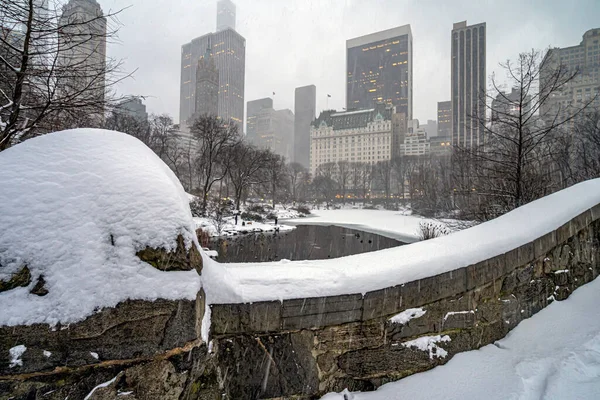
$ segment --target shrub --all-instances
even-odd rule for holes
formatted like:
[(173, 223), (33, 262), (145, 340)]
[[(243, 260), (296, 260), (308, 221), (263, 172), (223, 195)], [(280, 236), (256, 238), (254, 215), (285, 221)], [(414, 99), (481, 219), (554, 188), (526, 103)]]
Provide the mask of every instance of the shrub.
[(294, 210), (301, 214), (307, 215), (311, 214), (311, 212), (309, 208), (306, 205), (302, 204), (292, 209)]
[(265, 214), (265, 209), (263, 205), (259, 204), (253, 204), (248, 207), (247, 208), (247, 212), (262, 214)]
[(450, 231), (447, 227), (438, 223), (430, 221), (425, 222), (420, 222), (419, 225), (418, 233), (421, 240), (426, 240), (436, 238), (442, 236), (449, 235)]
[(246, 212), (241, 213), (241, 218), (244, 220), (259, 222), (264, 222), (264, 217), (260, 214), (254, 212), (244, 211)]

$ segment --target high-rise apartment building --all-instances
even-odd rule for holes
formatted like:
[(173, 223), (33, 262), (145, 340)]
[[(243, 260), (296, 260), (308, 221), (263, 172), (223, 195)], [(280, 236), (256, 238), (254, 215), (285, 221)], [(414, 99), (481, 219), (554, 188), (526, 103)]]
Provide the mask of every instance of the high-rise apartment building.
[(294, 114), (295, 118), (294, 131), (294, 154), (293, 161), (302, 164), (305, 168), (309, 168), (310, 156), (310, 127), (312, 122), (315, 118), (316, 112), (316, 85), (309, 85), (302, 87), (296, 88), (295, 93)]
[(243, 127), (244, 115), (245, 58), (245, 39), (231, 27), (214, 33), (210, 33), (194, 39), (182, 46), (181, 63), (180, 110), (179, 116), (181, 126), (185, 125), (194, 114), (196, 106), (197, 68), (199, 60), (207, 55), (207, 49), (210, 49), (210, 57), (214, 61), (218, 74), (219, 81), (218, 90), (217, 116), (225, 121), (231, 121), (237, 125), (241, 132)]
[(486, 24), (482, 23), (468, 26), (466, 21), (454, 23), (451, 35), (451, 74), (452, 130), (452, 145), (463, 147), (472, 147), (483, 144), (483, 126), (486, 109), (485, 103), (486, 99)]
[(59, 89), (71, 94), (77, 93), (78, 99), (101, 103), (105, 101), (106, 42), (107, 22), (100, 6), (95, 0), (70, 0), (62, 9), (62, 13), (59, 19), (59, 24), (62, 28), (58, 31), (58, 67), (62, 70), (68, 70), (69, 74), (58, 83)]
[(234, 3), (229, 0), (219, 0), (217, 4), (217, 31), (221, 31), (226, 29), (230, 29), (235, 30), (236, 16), (236, 7)]
[(293, 155), (294, 135), (294, 115), (290, 109), (277, 110), (273, 109), (273, 102), (271, 98), (265, 98), (248, 102), (247, 119), (247, 140), (252, 144), (261, 148), (267, 148), (280, 155), (284, 156), (289, 161)]
[(134, 118), (141, 122), (147, 122), (148, 116), (146, 109), (146, 105), (142, 101), (140, 97), (133, 96), (120, 102), (117, 106), (115, 112), (119, 114), (129, 116)]
[(540, 74), (541, 88), (548, 87), (547, 82), (560, 65), (567, 74), (577, 73), (574, 79), (566, 84), (560, 92), (550, 94), (549, 98), (540, 108), (540, 116), (544, 119), (553, 119), (559, 112), (570, 113), (591, 102), (590, 108), (600, 109), (600, 27), (585, 32), (579, 45), (562, 48), (553, 48), (548, 51), (542, 63)]
[(437, 102), (437, 113), (438, 131), (437, 136), (448, 137), (452, 136), (452, 101), (446, 101), (442, 102)]
[(372, 108), (378, 103), (384, 103), (396, 107), (396, 112), (405, 114), (407, 120), (412, 119), (413, 82), (412, 59), (412, 35), (410, 25), (406, 25), (348, 40), (346, 44), (346, 59), (347, 63), (346, 82), (346, 110), (367, 109)]
[(270, 112), (273, 108), (273, 100), (270, 98), (264, 98), (251, 101), (248, 101), (247, 106), (246, 136), (247, 140), (252, 143), (256, 143), (259, 130), (264, 130), (264, 127), (258, 126), (258, 116), (265, 113)]

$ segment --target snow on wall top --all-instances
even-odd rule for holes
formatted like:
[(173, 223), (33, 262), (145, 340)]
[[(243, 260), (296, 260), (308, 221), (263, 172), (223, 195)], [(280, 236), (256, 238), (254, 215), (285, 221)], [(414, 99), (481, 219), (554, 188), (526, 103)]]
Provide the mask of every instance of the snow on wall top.
[(223, 264), (219, 275), (215, 275), (212, 282), (207, 281), (212, 275), (205, 277), (205, 286), (226, 287), (227, 291), (211, 292), (207, 302), (212, 304), (250, 302), (328, 296), (369, 292), (447, 272), (486, 260), (528, 243), (558, 228), (578, 215), (600, 203), (600, 178), (581, 183), (528, 204), (491, 221), (442, 237), (393, 248), (334, 259), (284, 262), (235, 264)]
[[(78, 129), (53, 133), (32, 139), (0, 153), (0, 280), (6, 280), (26, 263), (31, 272), (33, 282), (27, 287), (21, 287), (0, 293), (0, 326), (37, 323), (69, 323), (84, 319), (98, 308), (114, 306), (125, 299), (194, 299), (200, 287), (200, 278), (196, 271), (176, 272), (162, 272), (139, 260), (135, 253), (147, 246), (174, 249), (176, 236), (182, 234), (188, 246), (197, 241), (187, 196), (175, 175), (154, 153), (139, 140), (123, 133), (96, 129)], [(42, 297), (28, 293), (42, 273), (49, 293)]]

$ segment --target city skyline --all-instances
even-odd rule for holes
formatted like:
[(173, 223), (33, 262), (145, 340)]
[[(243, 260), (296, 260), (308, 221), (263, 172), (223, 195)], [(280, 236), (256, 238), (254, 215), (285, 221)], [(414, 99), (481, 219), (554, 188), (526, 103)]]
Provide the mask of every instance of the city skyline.
[[(319, 88), (317, 94), (317, 110), (328, 108), (342, 109), (345, 105), (345, 40), (406, 24), (412, 27), (414, 54), (414, 117), (421, 120), (436, 119), (437, 101), (450, 100), (450, 47), (447, 38), (454, 22), (464, 20), (486, 22), (488, 27), (488, 75), (501, 72), (497, 64), (532, 48), (544, 49), (550, 46), (564, 47), (579, 42), (583, 32), (596, 26), (593, 9), (600, 11), (600, 5), (592, 1), (579, 1), (577, 7), (560, 3), (535, 2), (518, 6), (516, 1), (483, 5), (476, 10), (452, 4), (430, 3), (417, 7), (400, 7), (389, 1), (376, 1), (367, 10), (352, 0), (345, 4), (334, 1), (299, 3), (237, 0), (237, 28), (247, 41), (246, 91), (244, 97), (250, 99), (265, 97), (274, 93), (275, 108), (294, 108), (294, 88), (313, 83)], [(178, 2), (156, 1), (150, 7), (138, 0), (131, 0), (132, 5), (119, 16), (122, 26), (119, 45), (109, 44), (109, 56), (125, 59), (125, 70), (137, 69), (134, 79), (127, 80), (119, 86), (119, 93), (148, 96), (149, 112), (170, 114), (178, 119), (179, 55), (181, 43), (216, 30), (217, 0), (208, 0), (179, 7)], [(99, 0), (104, 10), (114, 10), (123, 6), (117, 0)], [(163, 57), (156, 59), (154, 51), (141, 51), (150, 39)], [(566, 23), (576, 16), (582, 21), (576, 26)], [(590, 10), (584, 16), (577, 12), (583, 8)]]

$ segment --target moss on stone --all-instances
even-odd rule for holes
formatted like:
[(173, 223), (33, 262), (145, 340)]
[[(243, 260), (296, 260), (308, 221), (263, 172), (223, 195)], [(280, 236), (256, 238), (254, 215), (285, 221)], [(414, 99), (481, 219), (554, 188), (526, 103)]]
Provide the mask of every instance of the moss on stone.
[(20, 271), (13, 275), (11, 277), (8, 281), (4, 281), (0, 280), (0, 292), (11, 290), (17, 287), (24, 287), (28, 286), (31, 282), (31, 274), (29, 268), (25, 265)]

